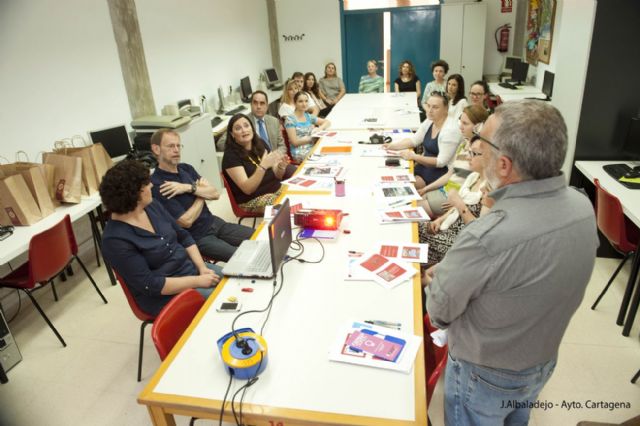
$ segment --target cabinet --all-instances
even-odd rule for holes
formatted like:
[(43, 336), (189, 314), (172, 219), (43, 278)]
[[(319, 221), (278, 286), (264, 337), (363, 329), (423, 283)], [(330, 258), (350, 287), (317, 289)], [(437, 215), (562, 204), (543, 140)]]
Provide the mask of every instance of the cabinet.
[(448, 62), (450, 68), (449, 75), (456, 73), (461, 74), (465, 81), (465, 88), (467, 92), (472, 82), (482, 79), (485, 44), (486, 20), (486, 3), (445, 4), (441, 5), (441, 22), (440, 57)]
[(191, 164), (197, 172), (220, 191), (224, 190), (221, 183), (220, 174), (211, 124), (212, 115), (204, 114), (196, 118), (186, 125), (176, 129), (176, 131), (180, 136), (183, 147), (181, 154), (181, 162)]

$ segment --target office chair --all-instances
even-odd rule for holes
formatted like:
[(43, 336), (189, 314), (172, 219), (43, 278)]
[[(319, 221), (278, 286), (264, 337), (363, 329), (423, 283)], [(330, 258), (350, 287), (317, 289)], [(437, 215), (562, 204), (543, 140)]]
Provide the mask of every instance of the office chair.
[(165, 305), (154, 321), (152, 328), (151, 335), (161, 360), (164, 360), (175, 345), (203, 305), (205, 301), (204, 297), (197, 291), (193, 289), (188, 289), (173, 297), (169, 303)]
[(137, 376), (137, 381), (141, 382), (141, 372), (144, 342), (144, 331), (147, 325), (152, 324), (156, 317), (145, 312), (140, 308), (127, 285), (117, 271), (114, 270), (117, 280), (120, 284), (124, 292), (130, 307), (133, 313), (138, 319), (142, 321), (140, 329), (139, 350)]
[(53, 285), (53, 279), (66, 269), (73, 260), (77, 260), (86, 275), (104, 303), (108, 303), (84, 264), (77, 255), (78, 248), (71, 224), (69, 215), (65, 215), (63, 219), (52, 227), (32, 237), (29, 244), (28, 261), (6, 276), (0, 279), (0, 287), (14, 288), (23, 291), (31, 300), (35, 307), (62, 344), (66, 348), (66, 343), (44, 312), (32, 294), (36, 290), (42, 288), (47, 284), (51, 284), (55, 299), (57, 300), (57, 294)]
[[(590, 309), (594, 310), (628, 259), (632, 257), (637, 250), (637, 242), (640, 237), (640, 233), (637, 227), (624, 215), (621, 204), (618, 198), (614, 196), (601, 187), (598, 179), (594, 179), (594, 183), (596, 188), (596, 216), (598, 229), (607, 239), (615, 250), (624, 255), (623, 259)], [(617, 320), (617, 325), (622, 325), (629, 305), (636, 277), (630, 277), (629, 281), (622, 300)]]
[(232, 210), (236, 217), (238, 217), (238, 224), (241, 224), (242, 220), (246, 218), (253, 218), (253, 223), (252, 227), (256, 228), (255, 227), (257, 217), (261, 217), (264, 215), (261, 213), (248, 211), (241, 208), (236, 201), (228, 182), (223, 172), (221, 172), (221, 178), (228, 195)]
[(425, 371), (427, 375), (427, 406), (431, 400), (435, 387), (446, 366), (448, 349), (446, 345), (443, 347), (438, 347), (433, 342), (430, 334), (438, 329), (430, 323), (428, 312), (424, 317), (424, 332), (425, 354)]

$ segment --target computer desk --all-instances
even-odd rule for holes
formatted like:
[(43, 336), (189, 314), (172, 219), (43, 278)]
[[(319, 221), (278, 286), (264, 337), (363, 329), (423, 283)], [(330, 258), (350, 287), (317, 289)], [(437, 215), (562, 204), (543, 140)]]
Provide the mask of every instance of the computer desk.
[(503, 101), (518, 100), (522, 99), (531, 98), (546, 99), (546, 95), (543, 94), (541, 90), (534, 86), (528, 85), (517, 86), (516, 90), (501, 87), (498, 83), (489, 83), (489, 88), (492, 93), (499, 96)]
[[(97, 223), (97, 218), (94, 212), (101, 208), (101, 200), (99, 194), (96, 193), (90, 196), (83, 196), (80, 203), (74, 204), (64, 204), (60, 206), (51, 214), (32, 225), (26, 226), (16, 226), (12, 235), (0, 242), (0, 265), (7, 264), (24, 253), (28, 252), (31, 239), (33, 236), (50, 228), (63, 219), (66, 214), (69, 214), (72, 222), (76, 221), (85, 215), (89, 216), (93, 236), (97, 239), (99, 245), (101, 241), (101, 235)], [(107, 268), (110, 280), (113, 285), (117, 284), (110, 268)]]
[[(418, 241), (417, 224), (379, 225), (370, 188), (376, 177), (391, 172), (384, 165), (384, 158), (361, 157), (358, 152), (370, 146), (355, 143), (371, 132), (340, 132), (334, 139), (351, 140), (354, 153), (343, 161), (348, 170), (346, 177), (346, 197), (338, 198), (329, 193), (285, 191), (292, 204), (302, 202), (304, 206), (342, 209), (349, 214), (343, 221), (342, 232), (336, 240), (323, 240), (325, 256), (320, 264), (291, 262), (285, 264), (283, 289), (275, 300), (264, 334), (268, 347), (268, 366), (259, 379), (247, 392), (243, 411), (249, 425), (427, 425), (424, 359), (423, 347), (418, 353), (412, 371), (408, 374), (328, 361), (328, 351), (341, 326), (350, 320), (376, 319), (401, 322), (403, 331), (422, 336), (421, 284), (419, 270), (412, 281), (388, 291), (374, 282), (345, 281), (348, 250), (369, 250), (374, 243), (387, 241), (404, 242)], [(237, 296), (244, 310), (264, 308), (273, 290), (272, 280), (224, 279), (184, 335), (139, 396), (138, 401), (148, 407), (153, 423), (157, 425), (173, 425), (175, 414), (217, 419), (229, 377), (224, 368), (216, 347), (216, 340), (228, 332), (235, 314), (216, 312), (215, 305), (230, 296)], [(305, 240), (304, 260), (312, 261), (320, 259), (322, 249), (316, 241)], [(238, 321), (237, 326), (249, 326), (258, 332), (265, 314), (250, 314)], [(234, 421), (227, 401), (224, 420)], [(262, 225), (256, 232), (259, 239), (267, 238)], [(235, 379), (230, 395), (244, 383)], [(254, 288), (252, 293), (240, 292), (245, 287)], [(330, 144), (325, 138), (319, 145)]]
[[(602, 187), (619, 199), (623, 209), (623, 213), (637, 226), (640, 227), (640, 190), (629, 189), (618, 182), (607, 173), (602, 167), (607, 164), (622, 163), (626, 161), (576, 161), (575, 164), (579, 171), (592, 182), (597, 178)], [(638, 272), (640, 269), (640, 250), (635, 252), (633, 259), (631, 272), (629, 278), (629, 283), (635, 282), (635, 291), (631, 299), (631, 304), (625, 317), (625, 313), (621, 311), (618, 317), (618, 324), (622, 325), (624, 321), (623, 336), (629, 336), (640, 301), (640, 278)]]
[(419, 113), (415, 92), (404, 92), (400, 93), (347, 94), (338, 102), (327, 117), (331, 124), (331, 129), (338, 130), (360, 130), (373, 129), (377, 130), (390, 129), (406, 129), (415, 130), (420, 126)]

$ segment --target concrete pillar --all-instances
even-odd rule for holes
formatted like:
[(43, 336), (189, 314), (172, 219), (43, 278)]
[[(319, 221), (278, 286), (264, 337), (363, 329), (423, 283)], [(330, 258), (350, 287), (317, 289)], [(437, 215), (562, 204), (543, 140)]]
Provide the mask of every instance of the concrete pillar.
[(277, 70), (280, 77), (283, 81), (281, 60), (280, 56), (279, 41), (279, 36), (275, 0), (266, 0), (267, 6), (269, 30), (272, 61), (273, 68)]

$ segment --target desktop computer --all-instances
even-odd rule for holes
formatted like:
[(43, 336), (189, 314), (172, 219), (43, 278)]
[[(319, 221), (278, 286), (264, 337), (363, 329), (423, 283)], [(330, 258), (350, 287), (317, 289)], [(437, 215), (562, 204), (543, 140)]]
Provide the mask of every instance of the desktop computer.
[(126, 156), (131, 149), (131, 145), (128, 133), (125, 125), (100, 130), (90, 131), (89, 135), (93, 143), (101, 143), (111, 158), (114, 159)]
[(550, 102), (552, 96), (554, 81), (554, 73), (545, 70), (543, 83), (542, 88), (542, 93), (546, 96), (546, 100)]
[(249, 76), (242, 78), (240, 82), (240, 90), (242, 102), (247, 103), (251, 102), (250, 101), (250, 97), (253, 91), (251, 85)]
[(9, 371), (13, 367), (22, 360), (22, 356), (12, 335), (8, 327), (8, 325), (1, 310), (0, 311), (0, 365), (5, 372)]
[(277, 71), (273, 68), (264, 70), (264, 75), (267, 82), (267, 87), (271, 90), (279, 90), (283, 88), (283, 83), (279, 77)]

